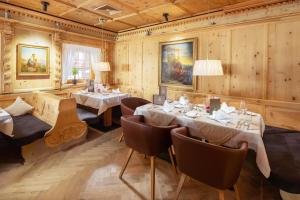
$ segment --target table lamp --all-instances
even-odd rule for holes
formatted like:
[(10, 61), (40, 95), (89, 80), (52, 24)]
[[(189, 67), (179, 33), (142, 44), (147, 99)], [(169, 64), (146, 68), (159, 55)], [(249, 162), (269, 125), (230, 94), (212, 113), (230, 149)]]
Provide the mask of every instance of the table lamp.
[(196, 61), (193, 68), (193, 75), (196, 76), (220, 76), (224, 75), (222, 65), (220, 60), (196, 60)]
[[(196, 76), (220, 76), (224, 75), (222, 65), (220, 60), (211, 60), (205, 59), (207, 60), (196, 60), (196, 61), (193, 68), (193, 75)], [(220, 99), (210, 98), (210, 104), (205, 106), (208, 112), (212, 113), (213, 110), (218, 110), (220, 106)]]
[(101, 83), (101, 72), (105, 72), (110, 71), (110, 66), (109, 62), (98, 62), (100, 63), (95, 63), (93, 66), (93, 70), (95, 74), (95, 83)]

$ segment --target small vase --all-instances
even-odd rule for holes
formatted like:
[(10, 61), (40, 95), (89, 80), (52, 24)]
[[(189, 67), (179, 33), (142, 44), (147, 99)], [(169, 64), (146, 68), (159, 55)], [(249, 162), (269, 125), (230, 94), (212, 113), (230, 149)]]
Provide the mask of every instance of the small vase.
[(77, 79), (73, 79), (72, 81), (73, 85), (76, 85), (77, 83)]

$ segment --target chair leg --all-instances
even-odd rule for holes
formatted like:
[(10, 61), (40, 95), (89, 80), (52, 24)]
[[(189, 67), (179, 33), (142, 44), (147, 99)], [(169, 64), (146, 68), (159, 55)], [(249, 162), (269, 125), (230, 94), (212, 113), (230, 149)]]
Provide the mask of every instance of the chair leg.
[(118, 143), (122, 142), (124, 136), (123, 131), (122, 133), (118, 141), (120, 142)]
[(177, 169), (175, 165), (174, 159), (171, 148), (168, 149), (170, 159), (173, 167), (175, 171), (176, 175), (177, 173)]
[(173, 145), (171, 145), (171, 149), (174, 156), (175, 154), (175, 150)]
[(151, 200), (154, 200), (155, 198), (155, 156), (151, 156), (150, 161), (151, 159)]
[(177, 200), (179, 197), (179, 195), (181, 191), (187, 176), (186, 175), (182, 173), (182, 175), (181, 175), (179, 183), (177, 187), (175, 199)]
[(224, 191), (220, 190), (219, 193), (219, 200), (225, 200), (225, 198)]
[(119, 175), (119, 178), (122, 179), (123, 174), (129, 162), (129, 160), (130, 160), (132, 155), (134, 151), (133, 149), (130, 149), (126, 160), (124, 163)]
[(236, 183), (234, 186), (235, 196), (236, 194), (236, 200), (240, 200), (240, 196), (239, 191)]

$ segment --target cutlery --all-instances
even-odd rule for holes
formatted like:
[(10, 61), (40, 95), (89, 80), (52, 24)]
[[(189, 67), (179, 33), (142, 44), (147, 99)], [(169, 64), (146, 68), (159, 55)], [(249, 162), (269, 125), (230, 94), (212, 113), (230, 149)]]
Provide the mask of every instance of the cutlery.
[(242, 120), (239, 120), (236, 126), (236, 128), (239, 128), (241, 121)]

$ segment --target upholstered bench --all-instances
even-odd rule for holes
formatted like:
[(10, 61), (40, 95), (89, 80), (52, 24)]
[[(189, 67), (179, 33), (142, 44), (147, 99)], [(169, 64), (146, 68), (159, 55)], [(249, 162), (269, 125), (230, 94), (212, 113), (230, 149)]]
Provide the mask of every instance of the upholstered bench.
[(0, 163), (4, 163), (19, 162), (24, 162), (24, 160), (22, 157), (21, 152), (21, 148), (13, 143), (14, 142), (10, 140), (10, 137), (0, 132)]
[(87, 124), (91, 124), (89, 123), (97, 119), (98, 115), (97, 117), (97, 114), (94, 113), (87, 110), (83, 108), (77, 107), (77, 114), (80, 120), (83, 121), (87, 122)]
[[(1, 138), (2, 147), (20, 147), (22, 155), (26, 162), (38, 159), (57, 151), (64, 149), (81, 142), (86, 138), (87, 128), (87, 124), (79, 119), (77, 115), (76, 104), (75, 99), (67, 99), (48, 93), (29, 93), (22, 96), (23, 99), (34, 108), (33, 113), (17, 116), (18, 117), (13, 116), (13, 137), (5, 136), (1, 133), (2, 138)], [(7, 143), (7, 146), (3, 145)]]
[(268, 180), (282, 191), (295, 194), (300, 194), (300, 132), (296, 131), (278, 128), (272, 127), (267, 127), (263, 138), (271, 169), (271, 173)]
[(14, 137), (12, 139), (13, 142), (18, 145), (21, 146), (32, 143), (32, 142), (36, 141), (36, 140), (44, 137), (47, 131), (49, 131), (52, 127), (52, 126), (34, 116), (30, 114), (27, 114), (19, 116), (15, 117), (11, 117), (13, 118), (14, 129), (13, 127), (13, 133)]

